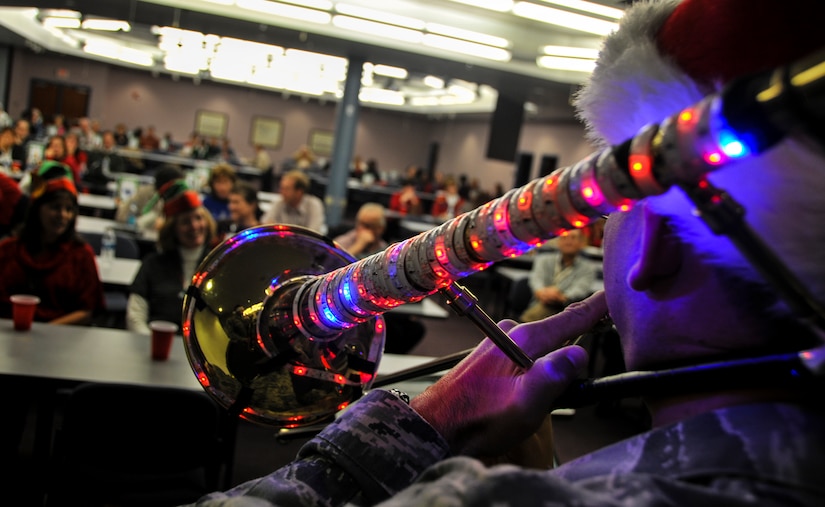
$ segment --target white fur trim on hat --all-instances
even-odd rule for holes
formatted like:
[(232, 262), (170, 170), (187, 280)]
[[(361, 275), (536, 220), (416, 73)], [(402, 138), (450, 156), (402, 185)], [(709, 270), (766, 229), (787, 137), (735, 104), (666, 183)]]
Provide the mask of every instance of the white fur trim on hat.
[(657, 32), (681, 0), (666, 0), (662, 1), (638, 3), (629, 8), (620, 23), (620, 28), (606, 39), (601, 49), (597, 65), (587, 85), (577, 93), (574, 104), (578, 110), (579, 117), (585, 122), (590, 139), (598, 145), (618, 144), (632, 137), (646, 124), (658, 123), (687, 106), (698, 101), (705, 95), (691, 79), (658, 50), (656, 42)]

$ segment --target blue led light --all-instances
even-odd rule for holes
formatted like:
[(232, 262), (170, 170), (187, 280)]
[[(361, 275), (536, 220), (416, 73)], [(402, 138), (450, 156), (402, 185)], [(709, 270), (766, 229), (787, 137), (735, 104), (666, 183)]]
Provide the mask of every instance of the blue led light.
[(718, 140), (721, 150), (730, 158), (739, 158), (744, 157), (750, 154), (750, 151), (747, 145), (740, 139), (736, 135), (732, 130), (725, 129), (719, 132), (718, 136)]

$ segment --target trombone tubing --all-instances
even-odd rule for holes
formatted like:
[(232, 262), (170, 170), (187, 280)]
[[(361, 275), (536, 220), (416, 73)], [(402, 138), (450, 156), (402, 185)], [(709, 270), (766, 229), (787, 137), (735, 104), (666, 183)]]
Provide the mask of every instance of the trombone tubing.
[(702, 183), (706, 174), (746, 157), (760, 154), (781, 140), (794, 126), (796, 117), (810, 118), (811, 109), (818, 122), (823, 114), (822, 74), (796, 87), (793, 78), (825, 64), (825, 51), (779, 69), (742, 79), (665, 119), (661, 124), (649, 124), (622, 144), (597, 151), (576, 164), (559, 169), (415, 237), (389, 246), (386, 250), (306, 282), (297, 290), (293, 302), (293, 322), (308, 338), (328, 338), (402, 304), (417, 301), (466, 276), (484, 270), (493, 263), (522, 254), (571, 229), (584, 227), (594, 219), (615, 211), (627, 211), (639, 199), (663, 193), (674, 185), (691, 186)]

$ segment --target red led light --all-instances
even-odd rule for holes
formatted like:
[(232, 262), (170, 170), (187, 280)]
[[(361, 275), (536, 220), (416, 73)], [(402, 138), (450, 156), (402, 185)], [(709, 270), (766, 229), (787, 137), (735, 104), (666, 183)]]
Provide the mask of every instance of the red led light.
[(209, 387), (210, 383), (208, 377), (204, 374), (199, 374), (198, 377), (199, 383), (204, 387)]
[(629, 211), (632, 207), (632, 205), (628, 204), (622, 204), (621, 206), (620, 204), (619, 210), (623, 212)]
[(293, 370), (293, 373), (297, 375), (302, 376), (306, 375), (307, 371), (305, 367), (296, 366)]
[(578, 228), (582, 227), (584, 226), (584, 222), (579, 220), (575, 220), (573, 223), (574, 226)]
[(721, 163), (723, 160), (722, 154), (718, 152), (711, 152), (705, 154), (703, 158), (708, 164), (715, 165)]
[(589, 187), (585, 187), (583, 188), (582, 189), (582, 195), (587, 199), (591, 198), (594, 194), (593, 188)]
[(335, 376), (335, 382), (341, 384), (345, 384), (346, 382), (346, 380), (343, 375), (337, 374)]
[(517, 207), (521, 210), (525, 210), (530, 208), (531, 203), (532, 199), (532, 193), (527, 193), (518, 199)]
[(338, 406), (337, 408), (339, 411), (344, 409), (345, 408), (349, 405), (349, 402), (344, 402), (339, 405)]
[(383, 321), (377, 319), (375, 329), (376, 327), (376, 332), (380, 332), (379, 333), (383, 331), (384, 327)]
[(679, 121), (682, 123), (686, 123), (690, 122), (693, 118), (694, 116), (692, 110), (688, 109), (686, 109), (679, 114)]

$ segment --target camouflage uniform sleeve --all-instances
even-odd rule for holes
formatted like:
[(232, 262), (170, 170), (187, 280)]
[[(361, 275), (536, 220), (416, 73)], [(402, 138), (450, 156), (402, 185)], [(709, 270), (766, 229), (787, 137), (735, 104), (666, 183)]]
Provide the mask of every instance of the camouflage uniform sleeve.
[(375, 390), (368, 394), (318, 435), (302, 447), (295, 461), (262, 478), (250, 481), (226, 492), (210, 494), (198, 501), (195, 505), (212, 507), (266, 505), (291, 506), (341, 505), (358, 498), (358, 503), (372, 504), (385, 499), (411, 484), (426, 468), (444, 458), (448, 452), (448, 446), (442, 437), (407, 405), (387, 391)]

